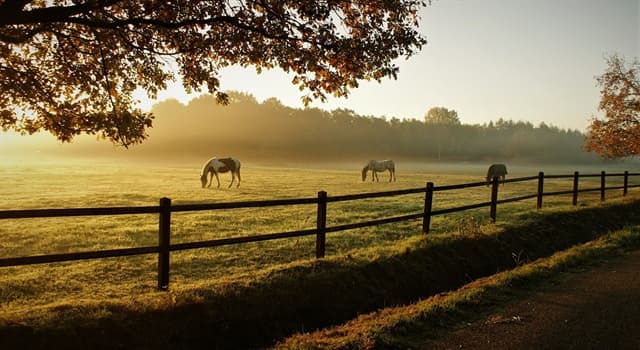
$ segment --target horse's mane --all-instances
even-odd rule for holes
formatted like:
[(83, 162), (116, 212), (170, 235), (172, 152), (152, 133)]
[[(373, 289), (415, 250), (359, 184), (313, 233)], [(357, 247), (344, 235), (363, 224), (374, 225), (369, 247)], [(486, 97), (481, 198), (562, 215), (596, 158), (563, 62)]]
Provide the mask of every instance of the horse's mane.
[(215, 157), (213, 157), (205, 162), (201, 170), (200, 176), (201, 175), (202, 177), (205, 173), (207, 169), (209, 164), (215, 159), (217, 158)]

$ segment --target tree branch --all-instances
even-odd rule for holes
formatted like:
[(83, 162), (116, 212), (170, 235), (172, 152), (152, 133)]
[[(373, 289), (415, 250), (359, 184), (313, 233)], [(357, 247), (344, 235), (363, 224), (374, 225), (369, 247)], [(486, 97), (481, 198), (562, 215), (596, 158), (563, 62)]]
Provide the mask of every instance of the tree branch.
[(71, 6), (56, 6), (41, 8), (37, 8), (27, 11), (23, 11), (25, 4), (31, 2), (22, 0), (16, 3), (26, 3), (18, 6), (12, 6), (12, 1), (5, 2), (0, 10), (0, 26), (13, 25), (20, 25), (42, 23), (53, 23), (64, 22), (73, 16), (85, 13), (110, 6), (123, 0), (113, 0), (89, 1), (83, 4), (79, 4)]
[[(0, 27), (12, 25), (34, 25), (39, 24), (39, 26), (25, 33), (21, 31), (20, 35), (11, 35), (4, 33), (0, 33), (0, 40), (9, 43), (19, 44), (27, 41), (39, 33), (46, 32), (49, 28), (44, 24), (73, 23), (95, 29), (120, 29), (128, 26), (147, 25), (165, 29), (174, 30), (201, 25), (229, 24), (237, 28), (258, 34), (267, 39), (308, 42), (326, 48), (331, 47), (324, 43), (310, 42), (298, 37), (285, 34), (274, 34), (260, 28), (241, 22), (236, 16), (224, 15), (200, 19), (189, 19), (175, 22), (165, 21), (155, 18), (132, 18), (108, 20), (101, 20), (84, 16), (76, 17), (77, 15), (86, 14), (120, 2), (117, 0), (109, 1), (93, 1), (83, 4), (71, 6), (61, 6), (35, 9), (27, 11), (23, 11), (14, 9), (0, 12)], [(275, 11), (270, 8), (266, 7), (270, 14), (282, 19)], [(304, 28), (299, 25), (292, 24), (298, 31), (303, 32)]]
[(18, 12), (22, 10), (30, 1), (31, 0), (8, 0), (3, 3), (0, 7), (0, 13), (5, 13)]

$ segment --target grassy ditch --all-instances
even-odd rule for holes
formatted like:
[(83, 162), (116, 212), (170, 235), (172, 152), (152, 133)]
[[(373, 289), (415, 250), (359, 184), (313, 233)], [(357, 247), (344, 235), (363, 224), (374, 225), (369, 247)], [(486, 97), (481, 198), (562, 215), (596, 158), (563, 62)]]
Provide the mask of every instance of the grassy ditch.
[(314, 332), (292, 336), (276, 345), (274, 349), (409, 349), (414, 347), (413, 341), (418, 333), (420, 339), (433, 337), (455, 328), (457, 325), (475, 320), (487, 314), (498, 305), (504, 304), (519, 297), (528, 291), (553, 279), (561, 272), (576, 268), (597, 264), (602, 261), (622, 254), (626, 251), (640, 249), (640, 227), (636, 225), (612, 232), (595, 240), (564, 250), (545, 258), (487, 277), (476, 280), (455, 291), (438, 294), (410, 305), (388, 308), (358, 317), (342, 325)]
[[(247, 277), (212, 283), (204, 281), (199, 286), (189, 285), (189, 289), (174, 288), (168, 293), (154, 293), (107, 300), (62, 301), (40, 310), (32, 308), (27, 312), (13, 312), (4, 309), (0, 314), (0, 348), (24, 347), (33, 349), (128, 348), (142, 349), (156, 347), (167, 349), (224, 348), (234, 349), (270, 346), (284, 337), (336, 325), (361, 315), (391, 306), (404, 305), (447, 291), (454, 290), (479, 278), (489, 276), (598, 238), (627, 226), (640, 224), (640, 200), (625, 200), (577, 210), (573, 208), (524, 214), (517, 220), (519, 224), (494, 227), (489, 231), (472, 225), (472, 232), (410, 237), (388, 246), (365, 249), (357, 253), (331, 257), (321, 260), (303, 260), (258, 271), (247, 272)], [(353, 332), (363, 334), (363, 341), (385, 341), (385, 330), (408, 326), (412, 321), (402, 324), (364, 326)], [(334, 346), (329, 344), (309, 345), (298, 337), (284, 343), (284, 347), (322, 348)], [(359, 340), (344, 340), (358, 348)], [(477, 300), (483, 296), (478, 294), (467, 299)]]

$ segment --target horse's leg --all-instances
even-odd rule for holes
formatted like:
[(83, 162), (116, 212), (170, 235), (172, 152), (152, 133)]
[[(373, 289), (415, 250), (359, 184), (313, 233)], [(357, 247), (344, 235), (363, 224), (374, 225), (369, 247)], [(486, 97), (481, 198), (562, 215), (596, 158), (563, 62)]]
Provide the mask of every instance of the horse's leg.
[(219, 177), (217, 172), (214, 172), (215, 178), (216, 176), (217, 184), (217, 188), (221, 187), (220, 186)]
[(390, 176), (389, 181), (390, 182), (392, 182), (393, 177), (393, 173), (392, 169), (388, 169), (389, 171)]
[(208, 175), (209, 179), (207, 187), (211, 187), (213, 177), (213, 173), (211, 172), (209, 172)]
[(231, 172), (232, 179), (231, 182), (228, 187), (229, 188), (231, 187), (235, 180), (235, 173), (236, 172), (232, 171)]
[(237, 175), (238, 181), (236, 187), (238, 188), (240, 185), (241, 178), (240, 174), (240, 170), (238, 167), (237, 171)]

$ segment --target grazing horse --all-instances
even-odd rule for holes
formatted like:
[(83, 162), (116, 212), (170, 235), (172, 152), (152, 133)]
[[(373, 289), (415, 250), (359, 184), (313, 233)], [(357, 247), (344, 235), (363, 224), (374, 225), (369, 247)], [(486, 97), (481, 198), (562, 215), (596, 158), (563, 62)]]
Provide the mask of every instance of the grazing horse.
[[(201, 182), (203, 189), (208, 181), (209, 183), (207, 187), (211, 186), (214, 174), (217, 181), (217, 186), (219, 189), (220, 185), (218, 173), (231, 172), (232, 178), (231, 182), (228, 187), (230, 188), (235, 180), (237, 175), (237, 187), (239, 187), (241, 179), (240, 174), (240, 167), (241, 165), (239, 160), (234, 158), (217, 158), (215, 157), (210, 159), (203, 165), (201, 173)], [(209, 179), (206, 178), (210, 175)]]
[(502, 164), (492, 164), (488, 169), (486, 177), (487, 186), (489, 185), (494, 177), (497, 177), (504, 183), (506, 177), (507, 171), (506, 165)]
[(384, 160), (380, 161), (372, 160), (362, 169), (362, 181), (366, 181), (367, 172), (370, 170), (372, 173), (372, 181), (379, 181), (378, 177), (377, 172), (388, 170), (390, 174), (389, 182), (396, 181), (395, 172), (395, 163), (391, 160)]

